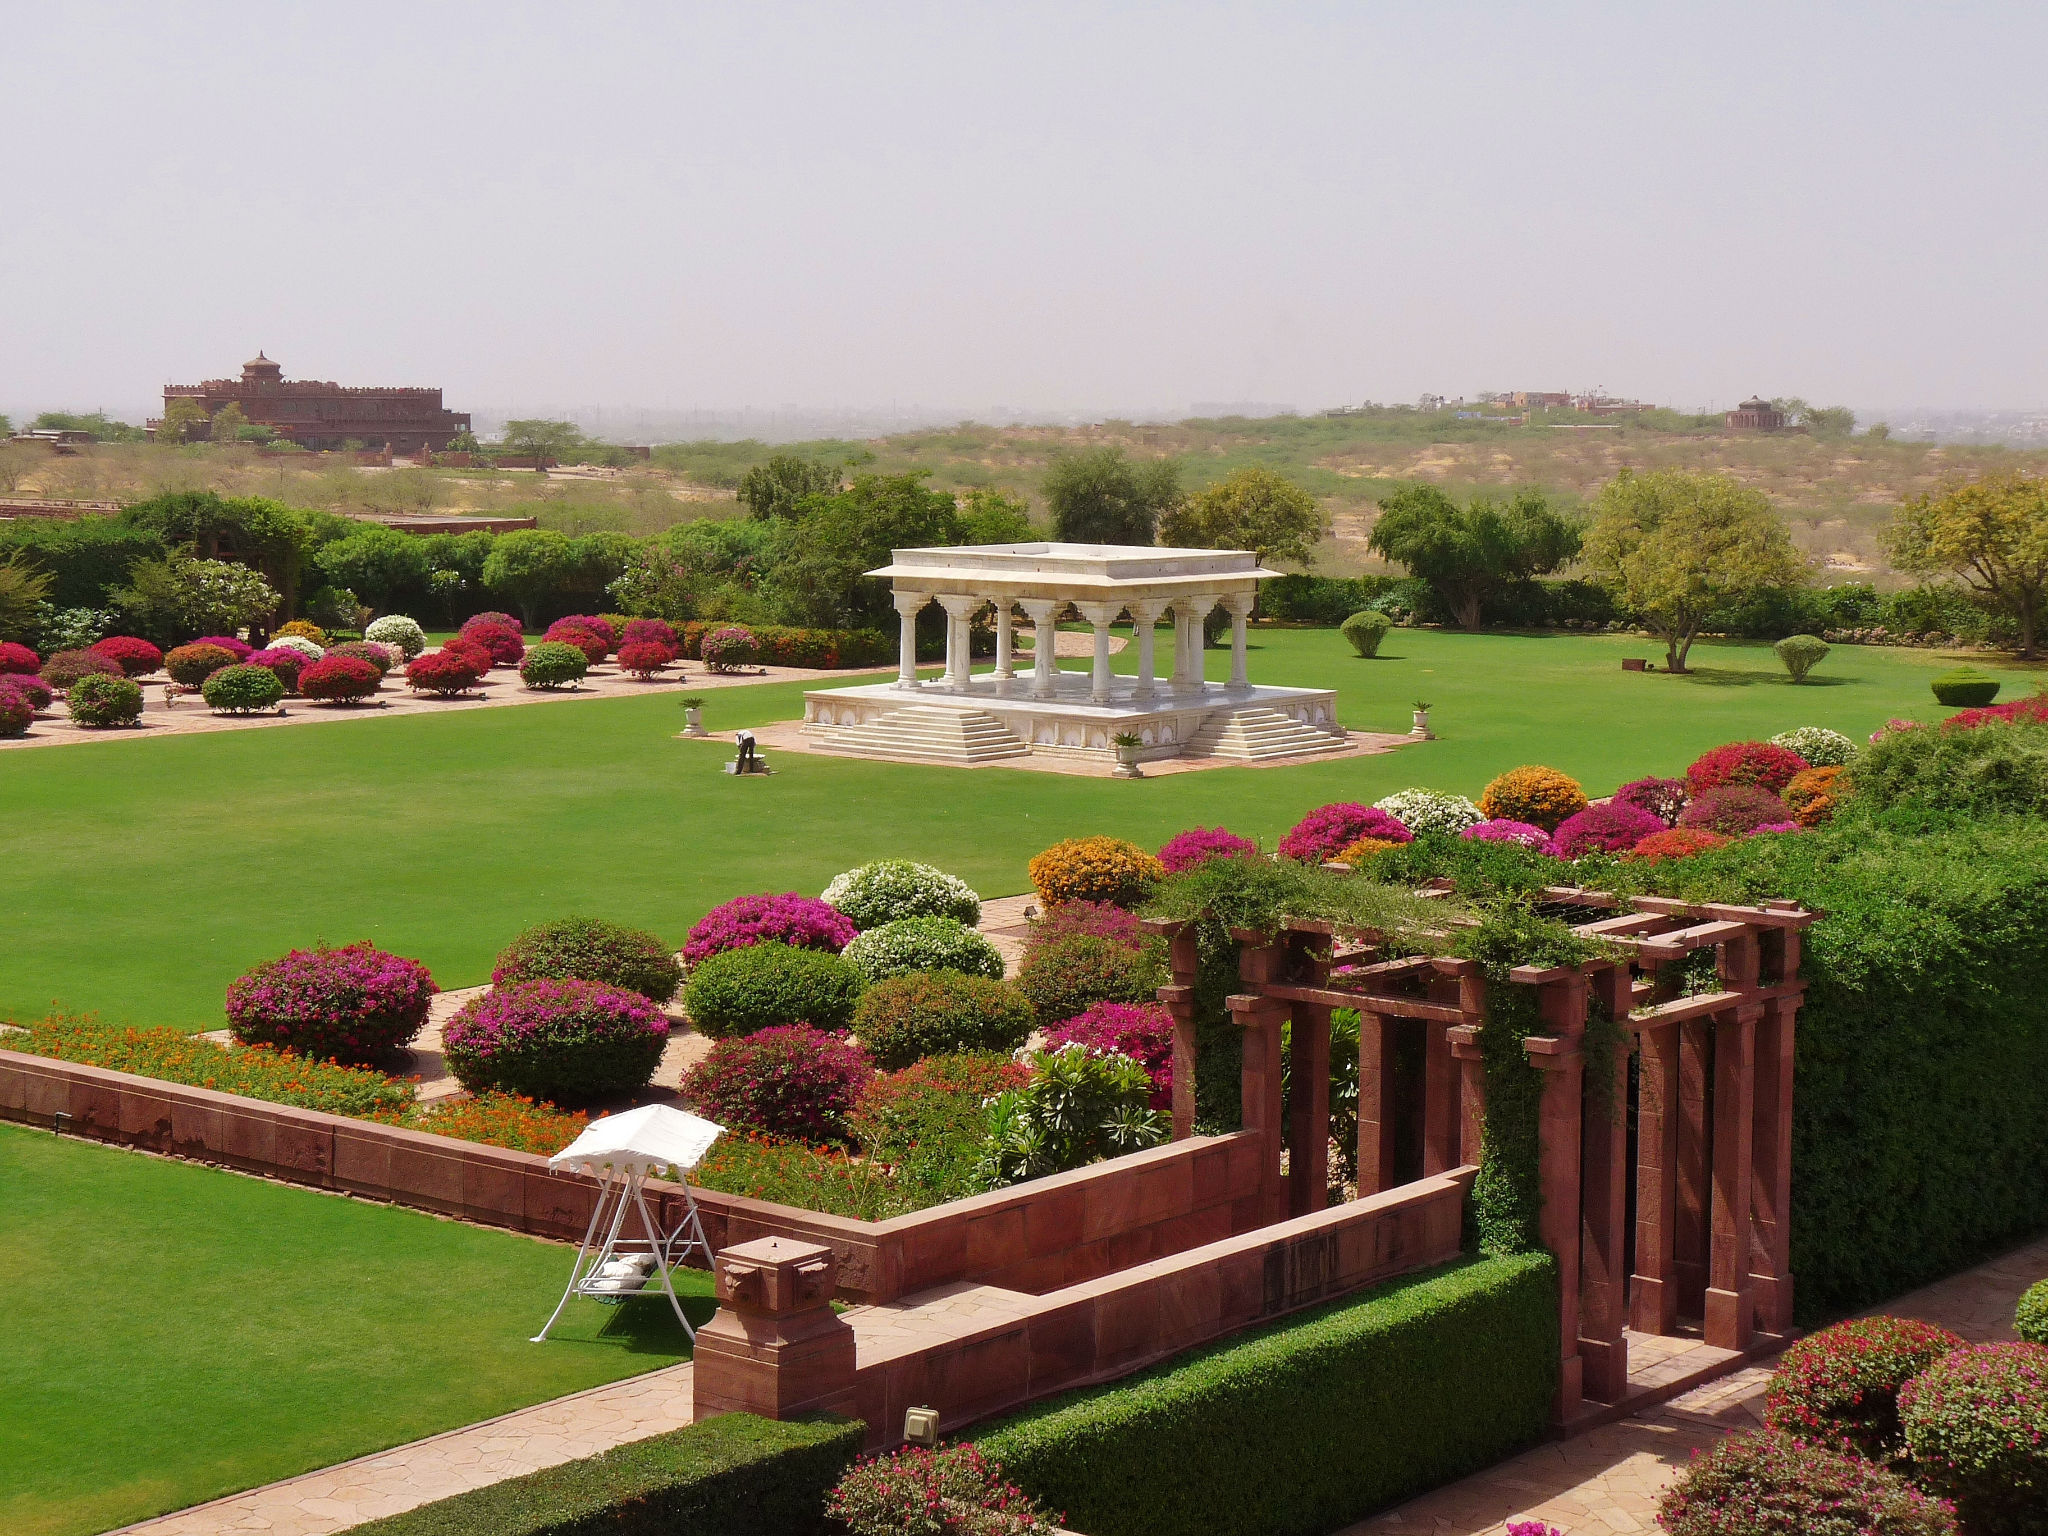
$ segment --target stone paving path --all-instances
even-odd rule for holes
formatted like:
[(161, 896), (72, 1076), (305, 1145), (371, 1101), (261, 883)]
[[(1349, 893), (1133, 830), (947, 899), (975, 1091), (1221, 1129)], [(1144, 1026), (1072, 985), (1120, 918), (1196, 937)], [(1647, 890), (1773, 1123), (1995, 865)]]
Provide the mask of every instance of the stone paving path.
[[(1551, 1443), (1342, 1531), (1335, 1536), (1500, 1536), (1510, 1519), (1543, 1519), (1571, 1536), (1656, 1532), (1655, 1503), (1693, 1455), (1730, 1433), (1761, 1424), (1763, 1393), (1771, 1374), (1768, 1364), (1745, 1369), (1641, 1414), (1562, 1442)], [(1997, 1259), (1871, 1310), (1939, 1322), (1973, 1341), (2010, 1339), (2014, 1307), (2024, 1289), (2048, 1274), (2048, 1236)]]

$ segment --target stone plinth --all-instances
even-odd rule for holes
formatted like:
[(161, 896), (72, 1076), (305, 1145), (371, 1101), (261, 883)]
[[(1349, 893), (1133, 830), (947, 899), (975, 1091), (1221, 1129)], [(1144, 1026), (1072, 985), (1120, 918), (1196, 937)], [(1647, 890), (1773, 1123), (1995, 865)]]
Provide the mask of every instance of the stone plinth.
[(855, 1335), (831, 1308), (836, 1268), (832, 1250), (821, 1245), (771, 1237), (724, 1249), (715, 1256), (716, 1291), (722, 1308), (696, 1336), (693, 1413), (697, 1421), (725, 1412), (743, 1411), (778, 1420), (819, 1412), (852, 1414), (854, 1403)]

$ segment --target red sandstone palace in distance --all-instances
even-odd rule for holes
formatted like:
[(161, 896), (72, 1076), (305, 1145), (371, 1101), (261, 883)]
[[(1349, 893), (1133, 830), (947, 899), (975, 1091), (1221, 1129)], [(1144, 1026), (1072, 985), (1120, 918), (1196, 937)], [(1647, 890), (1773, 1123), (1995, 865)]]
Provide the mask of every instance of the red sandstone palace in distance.
[(197, 400), (209, 418), (229, 404), (238, 404), (250, 423), (262, 425), (308, 449), (336, 449), (353, 442), (372, 449), (388, 445), (396, 452), (445, 451), (456, 434), (470, 430), (470, 414), (445, 410), (440, 388), (385, 387), (346, 388), (332, 382), (284, 381), (280, 364), (260, 354), (243, 365), (240, 380), (218, 379), (191, 386), (166, 385), (163, 393), (167, 412), (175, 399)]

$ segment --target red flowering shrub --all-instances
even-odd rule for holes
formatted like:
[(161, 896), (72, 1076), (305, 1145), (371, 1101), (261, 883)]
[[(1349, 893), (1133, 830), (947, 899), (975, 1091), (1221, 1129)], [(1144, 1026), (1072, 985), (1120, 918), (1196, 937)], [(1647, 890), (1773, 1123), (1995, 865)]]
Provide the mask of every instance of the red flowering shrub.
[(1666, 829), (1664, 822), (1650, 811), (1632, 805), (1611, 802), (1592, 806), (1565, 819), (1559, 826), (1552, 840), (1556, 857), (1575, 860), (1591, 853), (1621, 853), (1629, 851), (1645, 838)]
[(236, 636), (205, 636), (192, 643), (214, 645), (231, 652), (241, 662), (247, 662), (256, 649)]
[(767, 1028), (751, 1035), (721, 1040), (681, 1079), (680, 1094), (692, 1107), (718, 1122), (815, 1143), (844, 1138), (846, 1118), (860, 1092), (875, 1073), (864, 1051), (842, 1039), (801, 1024)]
[(10, 641), (0, 643), (0, 676), (11, 675), (33, 675), (39, 672), (42, 665), (41, 659), (33, 649), (25, 645)]
[(570, 645), (582, 653), (589, 664), (594, 665), (604, 660), (612, 647), (603, 637), (580, 622), (558, 621), (545, 632), (543, 642)]
[(373, 642), (344, 642), (328, 648), (327, 658), (341, 657), (361, 660), (373, 666), (381, 678), (389, 673), (398, 663), (400, 655), (396, 648)]
[(295, 692), (299, 675), (307, 664), (307, 659), (302, 652), (289, 648), (274, 648), (254, 651), (246, 659), (246, 664), (263, 667), (272, 672), (284, 685), (288, 692)]
[(621, 636), (610, 620), (598, 615), (569, 615), (557, 620), (548, 630), (546, 638), (561, 638), (554, 633), (556, 629), (571, 628), (584, 630), (603, 640), (607, 653), (621, 644)]
[(1018, 989), (1006, 981), (942, 970), (909, 972), (883, 978), (865, 989), (854, 1011), (852, 1027), (854, 1035), (882, 1068), (903, 1068), (926, 1056), (981, 1050), (1007, 1052), (1024, 1045), (1033, 1025), (1033, 1010)]
[(577, 980), (529, 980), (506, 983), (464, 1005), (443, 1029), (444, 1054), (450, 1069), (466, 1089), (494, 1088), (538, 1098), (586, 1098), (645, 1087), (666, 1048), (669, 1024), (659, 1008), (638, 993), (600, 983)]
[(858, 1460), (844, 1475), (830, 1497), (827, 1512), (854, 1536), (1035, 1536), (1049, 1536), (1058, 1528), (1021, 1489), (1003, 1482), (1000, 1465), (985, 1459), (974, 1445), (965, 1443), (931, 1449), (907, 1446), (890, 1454)]
[(1867, 1461), (1805, 1446), (1782, 1434), (1761, 1432), (1729, 1437), (1704, 1454), (1696, 1453), (1685, 1472), (1658, 1504), (1658, 1523), (1669, 1536), (1958, 1536), (1953, 1508), (1916, 1490), (1899, 1477)]
[(1805, 1442), (1880, 1462), (1894, 1456), (1903, 1443), (1896, 1402), (1901, 1389), (1917, 1374), (1964, 1343), (1958, 1335), (1933, 1323), (1892, 1317), (1875, 1317), (1841, 1322), (1797, 1342), (1783, 1354), (1766, 1393), (1766, 1426)]
[(1034, 924), (1026, 941), (1027, 951), (1077, 934), (1103, 938), (1136, 952), (1144, 950), (1154, 942), (1147, 934), (1137, 914), (1114, 903), (1077, 900), (1048, 905)]
[(1726, 744), (1709, 751), (1689, 766), (1684, 777), (1692, 795), (1727, 786), (1758, 786), (1774, 794), (1782, 790), (1797, 773), (1811, 766), (1806, 759), (1790, 749), (1767, 742), (1749, 741)]
[(1680, 817), (1679, 827), (1713, 831), (1729, 837), (1747, 836), (1763, 828), (1797, 823), (1797, 817), (1776, 793), (1757, 785), (1735, 784), (1707, 790), (1695, 796)]
[(127, 677), (144, 676), (156, 670), (164, 663), (164, 652), (147, 640), (132, 636), (109, 636), (95, 643), (91, 649), (115, 661)]
[(1682, 780), (1653, 777), (1646, 777), (1620, 786), (1612, 797), (1614, 803), (1631, 806), (1650, 813), (1666, 826), (1675, 824), (1688, 799), (1686, 786)]
[(1631, 850), (1627, 857), (1651, 861), (1674, 858), (1684, 858), (1722, 846), (1731, 840), (1727, 835), (1701, 828), (1679, 827), (1648, 835)]
[(49, 709), (55, 698), (55, 691), (38, 676), (32, 673), (0, 673), (0, 692), (12, 691), (26, 700), (34, 713), (41, 713)]
[(407, 665), (405, 674), (408, 687), (415, 692), (426, 692), (445, 697), (466, 692), (474, 687), (483, 675), (473, 655), (445, 648), (422, 654)]
[(1328, 804), (1313, 810), (1283, 837), (1278, 848), (1283, 857), (1316, 864), (1332, 858), (1360, 838), (1371, 837), (1394, 843), (1412, 842), (1412, 835), (1398, 819), (1376, 808), (1354, 802)]
[(76, 682), (87, 675), (126, 676), (117, 662), (102, 654), (88, 649), (57, 652), (44, 662), (40, 671), (41, 678), (58, 691), (66, 691)]
[(25, 694), (13, 688), (0, 688), (0, 737), (19, 737), (26, 733), (34, 719), (35, 709)]
[(1053, 1050), (1070, 1043), (1080, 1043), (1094, 1050), (1113, 1051), (1132, 1057), (1144, 1067), (1154, 1086), (1149, 1105), (1156, 1109), (1171, 1109), (1173, 1074), (1173, 1020), (1165, 1007), (1157, 1003), (1130, 1004), (1103, 1002), (1046, 1030), (1046, 1049)]
[(1967, 709), (1945, 719), (1942, 723), (1944, 729), (1971, 729), (1997, 722), (2048, 722), (2048, 693), (2037, 694), (2003, 704)]
[(1158, 852), (1159, 861), (1168, 873), (1176, 873), (1216, 857), (1255, 856), (1258, 851), (1256, 843), (1239, 837), (1220, 827), (1209, 829), (1197, 827), (1175, 835)]
[(487, 675), (498, 663), (490, 648), (480, 642), (463, 635), (458, 635), (450, 640), (441, 648), (446, 652), (464, 657), (476, 666), (479, 677)]
[(838, 954), (859, 932), (850, 917), (823, 901), (791, 892), (778, 895), (749, 895), (738, 897), (710, 910), (687, 934), (683, 950), (684, 963), (692, 966), (716, 953), (768, 941)]
[(699, 654), (706, 667), (713, 672), (729, 672), (756, 663), (760, 653), (759, 643), (749, 629), (739, 626), (727, 626), (707, 633), (700, 644)]
[(638, 679), (646, 680), (675, 661), (675, 653), (671, 647), (655, 642), (628, 642), (618, 649), (618, 663), (621, 668)]
[(212, 673), (238, 663), (235, 655), (227, 649), (212, 645), (194, 643), (176, 647), (162, 657), (162, 666), (174, 681), (188, 688), (198, 688)]
[(673, 656), (680, 653), (680, 642), (674, 628), (664, 620), (653, 618), (633, 618), (626, 623), (619, 637), (621, 646), (640, 644), (657, 644), (669, 648)]
[(483, 648), (499, 664), (516, 665), (524, 659), (525, 647), (518, 630), (502, 625), (472, 621), (461, 630), (460, 638)]
[(466, 634), (474, 627), (495, 627), (509, 629), (516, 635), (523, 635), (523, 623), (517, 616), (498, 611), (483, 611), (470, 616), (460, 627), (460, 633)]
[(331, 654), (305, 668), (299, 674), (297, 691), (307, 698), (323, 702), (352, 702), (376, 693), (383, 676), (374, 665), (358, 658)]
[(2048, 1346), (2014, 1341), (1966, 1347), (1949, 1354), (1907, 1384), (1898, 1397), (1898, 1413), (1916, 1480), (1932, 1491), (1954, 1500), (1966, 1530), (1976, 1536), (2037, 1536), (2048, 1529)]
[(225, 997), (228, 1021), (237, 1038), (245, 1043), (287, 1048), (318, 1060), (364, 1061), (408, 1043), (423, 1025), (436, 988), (425, 965), (361, 942), (344, 947), (297, 950), (257, 966), (231, 984)]

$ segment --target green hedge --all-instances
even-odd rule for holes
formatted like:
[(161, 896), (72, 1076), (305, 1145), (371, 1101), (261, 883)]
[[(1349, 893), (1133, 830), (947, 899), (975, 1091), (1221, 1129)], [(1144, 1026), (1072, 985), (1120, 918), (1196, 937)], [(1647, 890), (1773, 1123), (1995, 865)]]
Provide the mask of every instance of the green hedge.
[(823, 1530), (825, 1498), (861, 1448), (865, 1427), (857, 1421), (825, 1419), (777, 1423), (746, 1414), (731, 1414), (437, 1502), (355, 1528), (360, 1536), (614, 1536), (797, 1536)]
[(1554, 1260), (1542, 1253), (1462, 1262), (1391, 1284), (1199, 1351), (1119, 1384), (1068, 1394), (1001, 1422), (975, 1439), (1006, 1475), (1089, 1536), (1314, 1536), (1381, 1507), (1491, 1464), (1545, 1434), (1557, 1376), (1557, 1280)]
[(49, 600), (57, 607), (110, 608), (109, 591), (126, 583), (131, 566), (138, 560), (163, 557), (167, 547), (155, 533), (127, 525), (111, 515), (67, 521), (22, 518), (0, 525), (0, 563), (17, 554), (53, 579)]

